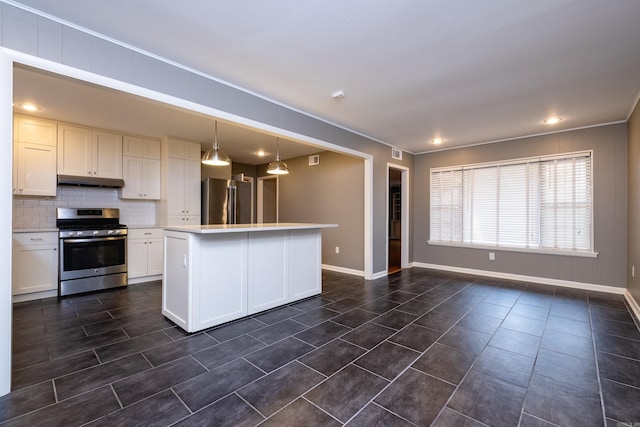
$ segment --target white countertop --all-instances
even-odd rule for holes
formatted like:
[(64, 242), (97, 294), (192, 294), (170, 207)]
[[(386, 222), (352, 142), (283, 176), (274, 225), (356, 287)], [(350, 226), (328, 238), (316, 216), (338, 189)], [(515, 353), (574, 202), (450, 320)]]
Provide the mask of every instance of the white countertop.
[(273, 231), (281, 230), (331, 228), (339, 226), (336, 224), (298, 223), (265, 223), (263, 224), (236, 224), (214, 225), (202, 225), (180, 226), (167, 226), (161, 227), (166, 230), (192, 233), (197, 234), (210, 234), (223, 233), (246, 232)]
[(11, 231), (14, 233), (31, 233), (36, 232), (34, 233), (43, 232), (58, 232), (59, 230), (58, 228), (54, 227), (48, 227), (46, 228), (34, 228), (14, 229)]

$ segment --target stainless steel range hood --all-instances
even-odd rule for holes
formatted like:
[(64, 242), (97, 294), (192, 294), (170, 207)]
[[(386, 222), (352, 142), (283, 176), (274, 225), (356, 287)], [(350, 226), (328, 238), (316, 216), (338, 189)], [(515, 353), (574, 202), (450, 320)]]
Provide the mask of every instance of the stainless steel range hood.
[(57, 177), (57, 185), (84, 186), (97, 187), (116, 188), (120, 188), (124, 186), (124, 180), (120, 179), (93, 177), (88, 176), (86, 177), (79, 176), (59, 175)]

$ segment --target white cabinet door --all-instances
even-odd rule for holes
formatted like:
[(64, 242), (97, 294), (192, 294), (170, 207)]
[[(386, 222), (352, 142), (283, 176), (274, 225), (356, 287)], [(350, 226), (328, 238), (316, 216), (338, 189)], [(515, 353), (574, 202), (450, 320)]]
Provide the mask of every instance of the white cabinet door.
[(150, 200), (159, 200), (161, 196), (161, 162), (157, 159), (144, 159), (143, 164), (142, 186), (143, 190), (144, 198)]
[(191, 216), (199, 216), (201, 212), (201, 189), (200, 170), (201, 166), (199, 161), (184, 160), (184, 171), (183, 184), (184, 206), (185, 214)]
[(201, 147), (200, 143), (170, 139), (168, 142), (168, 156), (170, 157), (177, 158), (194, 161), (200, 161)]
[(248, 313), (252, 314), (288, 303), (289, 291), (288, 252), (288, 231), (264, 231), (250, 234), (249, 239), (248, 266)]
[(14, 194), (21, 195), (51, 196), (55, 196), (57, 187), (56, 184), (56, 146), (18, 142), (14, 156), (15, 156), (14, 187)]
[(160, 160), (160, 141), (127, 135), (123, 135), (123, 156), (130, 156), (154, 159)]
[(122, 179), (122, 135), (69, 125), (59, 125), (58, 130), (58, 162), (57, 169), (59, 174), (75, 176), (88, 176)]
[(144, 198), (143, 182), (144, 178), (143, 173), (144, 164), (144, 159), (137, 157), (123, 156), (123, 175), (124, 185), (121, 194), (121, 198), (136, 199), (140, 199)]
[(160, 188), (161, 172), (160, 160), (141, 158), (142, 157), (123, 156), (123, 179), (125, 183), (122, 189), (121, 198), (132, 199), (160, 200), (161, 194)]
[(58, 147), (57, 154), (58, 158), (57, 167), (58, 174), (64, 175), (81, 176), (93, 176), (93, 167), (92, 163), (93, 153), (93, 146), (92, 133), (90, 129), (65, 125), (58, 125)]
[(133, 239), (129, 238), (127, 242), (127, 268), (128, 278), (130, 279), (147, 276), (147, 243), (145, 239)]
[(56, 146), (57, 142), (57, 124), (56, 122), (33, 117), (16, 115), (14, 119), (14, 141), (44, 145), (49, 145)]
[(184, 159), (197, 162), (200, 162), (201, 158), (201, 144), (197, 143), (189, 142), (184, 142)]
[(163, 274), (163, 229), (129, 229), (127, 249), (128, 249), (128, 278), (131, 279), (148, 276), (159, 275)]
[(58, 286), (58, 256), (57, 233), (18, 233), (14, 235), (12, 253), (12, 290), (14, 295), (51, 290), (55, 290)]
[(185, 184), (185, 160), (174, 158), (168, 158), (168, 172), (169, 174), (167, 184), (167, 213), (171, 216), (182, 216), (186, 215), (184, 204)]
[(93, 145), (93, 175), (97, 177), (118, 179), (122, 179), (122, 135), (100, 131), (95, 131), (92, 133)]
[(163, 272), (163, 238), (156, 238), (147, 240), (147, 276), (157, 275), (161, 275)]

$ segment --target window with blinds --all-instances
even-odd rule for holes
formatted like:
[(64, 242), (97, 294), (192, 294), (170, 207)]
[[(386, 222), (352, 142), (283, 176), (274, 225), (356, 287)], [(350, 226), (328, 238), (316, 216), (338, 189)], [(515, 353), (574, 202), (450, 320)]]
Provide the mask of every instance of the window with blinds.
[(592, 227), (592, 155), (590, 151), (545, 157), (522, 159), (506, 162), (459, 166), (431, 170), (430, 204), (430, 243), (472, 245), (496, 247), (589, 252), (593, 252)]

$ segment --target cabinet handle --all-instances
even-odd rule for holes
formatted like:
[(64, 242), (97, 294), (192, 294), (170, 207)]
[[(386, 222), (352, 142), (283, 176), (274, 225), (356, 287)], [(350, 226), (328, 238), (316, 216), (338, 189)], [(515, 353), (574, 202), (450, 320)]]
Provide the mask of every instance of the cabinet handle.
[(44, 239), (40, 237), (39, 237), (37, 238), (30, 238), (31, 241), (40, 241)]
[(57, 248), (52, 248), (53, 251), (57, 251)]
[(187, 266), (187, 255), (185, 254), (183, 254), (183, 268), (186, 268)]
[(152, 233), (150, 232), (144, 232), (144, 235), (152, 235)]

